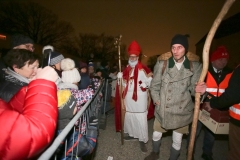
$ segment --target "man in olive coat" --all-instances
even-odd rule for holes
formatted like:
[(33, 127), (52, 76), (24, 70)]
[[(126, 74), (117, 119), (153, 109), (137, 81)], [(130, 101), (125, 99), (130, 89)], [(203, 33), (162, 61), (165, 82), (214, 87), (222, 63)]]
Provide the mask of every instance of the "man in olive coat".
[(159, 153), (162, 135), (169, 130), (173, 130), (172, 139), (173, 141), (170, 154), (170, 160), (175, 160), (179, 157), (181, 147), (182, 137), (184, 133), (188, 133), (188, 125), (192, 122), (193, 114), (194, 103), (191, 96), (195, 96), (195, 85), (199, 78), (202, 70), (202, 65), (198, 62), (190, 62), (186, 55), (188, 51), (188, 38), (184, 35), (177, 34), (172, 38), (171, 45), (171, 49), (172, 57), (165, 61), (158, 61), (154, 68), (154, 74), (153, 79), (151, 83), (150, 90), (153, 101), (155, 105), (155, 119), (153, 129), (154, 129), (153, 136), (153, 151), (150, 155), (145, 158), (145, 160), (155, 160), (159, 158)]

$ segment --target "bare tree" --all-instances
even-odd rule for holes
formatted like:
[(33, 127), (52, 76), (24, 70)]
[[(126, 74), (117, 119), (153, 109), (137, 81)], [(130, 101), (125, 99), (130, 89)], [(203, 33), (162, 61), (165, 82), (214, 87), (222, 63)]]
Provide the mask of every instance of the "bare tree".
[(157, 61), (157, 59), (159, 55), (156, 55), (149, 57), (148, 61), (148, 65), (151, 70), (153, 71), (153, 69)]
[[(80, 49), (79, 55), (83, 58), (89, 58), (90, 54), (93, 53), (95, 57), (95, 58), (108, 61), (113, 61), (118, 60), (118, 55), (116, 47), (114, 45), (115, 36), (107, 36), (103, 33), (99, 35), (91, 34), (79, 34), (79, 38), (78, 42)], [(121, 47), (121, 57), (123, 60), (126, 59), (126, 45), (123, 44)]]
[(35, 43), (43, 45), (51, 44), (58, 48), (61, 44), (71, 41), (71, 37), (74, 32), (74, 30), (70, 23), (62, 21), (59, 21), (57, 16), (49, 10), (48, 10), (37, 4), (32, 2), (18, 2), (12, 1), (8, 2), (3, 0), (0, 4), (0, 30), (1, 30), (9, 34), (20, 33), (28, 36), (33, 39)]
[(80, 48), (80, 51), (79, 56), (82, 58), (88, 58), (91, 53), (96, 54), (96, 44), (98, 37), (97, 35), (93, 34), (81, 34), (80, 32), (78, 39), (78, 44)]

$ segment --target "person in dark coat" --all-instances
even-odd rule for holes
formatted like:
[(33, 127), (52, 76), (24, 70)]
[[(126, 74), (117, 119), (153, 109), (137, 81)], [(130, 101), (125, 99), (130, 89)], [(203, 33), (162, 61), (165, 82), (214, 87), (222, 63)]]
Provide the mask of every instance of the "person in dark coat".
[[(105, 79), (111, 79), (109, 76), (109, 65), (107, 61), (102, 61), (101, 63), (97, 63), (96, 72), (97, 74), (97, 71), (101, 72), (101, 76)], [(102, 71), (99, 71), (100, 70)]]
[(25, 35), (20, 34), (17, 34), (13, 35), (11, 39), (12, 41), (11, 40), (11, 45), (13, 49), (25, 49), (30, 51), (33, 52), (35, 48), (34, 47), (34, 41), (32, 39)]
[(59, 77), (62, 77), (62, 73), (61, 66), (60, 67), (61, 62), (64, 58), (64, 57), (61, 53), (54, 51), (51, 53), (50, 63), (49, 65), (54, 68), (57, 73), (58, 73)]
[(3, 59), (4, 55), (3, 51), (0, 51), (0, 82), (1, 84), (4, 80), (4, 70), (2, 69), (6, 68), (6, 65)]
[(82, 62), (81, 62), (79, 66), (80, 76), (81, 76), (81, 80), (78, 85), (79, 90), (88, 88), (91, 84), (89, 75), (88, 74), (87, 69), (88, 67), (86, 63)]

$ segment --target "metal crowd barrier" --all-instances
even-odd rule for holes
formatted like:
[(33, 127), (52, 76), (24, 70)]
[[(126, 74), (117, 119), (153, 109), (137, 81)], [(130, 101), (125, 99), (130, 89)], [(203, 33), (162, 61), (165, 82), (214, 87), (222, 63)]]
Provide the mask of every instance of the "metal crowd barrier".
[(111, 112), (114, 108), (109, 107), (111, 106), (110, 100), (111, 102), (111, 96), (112, 88), (110, 88), (114, 86), (111, 86), (111, 82), (114, 81), (118, 80), (116, 79), (106, 79), (104, 86), (103, 104), (102, 105), (103, 107), (101, 109), (101, 113), (99, 118), (100, 122), (99, 125), (100, 129), (105, 129), (106, 127), (107, 117), (106, 113), (107, 113)]
[[(54, 158), (55, 160), (58, 159), (56, 152), (61, 143), (65, 141), (65, 154), (66, 152), (66, 150), (67, 140), (65, 140), (67, 136), (72, 130), (72, 128), (74, 133), (76, 130), (75, 123), (80, 119), (79, 125), (78, 129), (82, 128), (82, 125), (86, 125), (87, 128), (89, 124), (89, 119), (91, 116), (102, 117), (98, 115), (101, 111), (101, 107), (104, 107), (104, 113), (105, 111), (105, 107), (106, 103), (103, 103), (103, 99), (102, 92), (103, 89), (105, 84), (106, 84), (104, 80), (103, 82), (95, 93), (92, 99), (87, 102), (74, 117), (62, 131), (54, 140), (52, 144), (42, 153), (38, 159), (39, 160), (45, 160), (52, 159)], [(82, 130), (78, 133), (85, 135), (87, 131), (86, 130)], [(70, 159), (74, 159), (77, 157), (73, 157)], [(66, 159), (66, 154), (65, 156)]]

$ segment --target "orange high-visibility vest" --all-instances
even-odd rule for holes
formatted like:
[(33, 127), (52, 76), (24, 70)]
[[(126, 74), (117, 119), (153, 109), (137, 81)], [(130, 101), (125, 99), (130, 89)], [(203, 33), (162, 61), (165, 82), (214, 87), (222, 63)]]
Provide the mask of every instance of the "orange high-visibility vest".
[(236, 104), (235, 104), (229, 108), (229, 113), (231, 117), (235, 119), (240, 121), (240, 103)]
[(229, 113), (231, 117), (240, 121), (240, 103), (236, 104), (235, 104), (229, 108)]
[(217, 97), (219, 97), (224, 91), (225, 93), (225, 89), (228, 87), (228, 83), (230, 78), (232, 74), (232, 73), (227, 74), (224, 79), (219, 85), (219, 87), (217, 84), (215, 80), (209, 71), (208, 70), (206, 81), (207, 88), (206, 91)]

